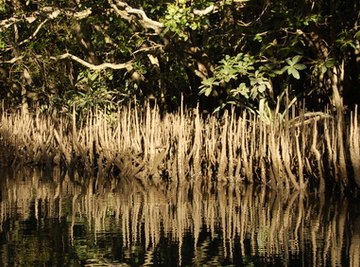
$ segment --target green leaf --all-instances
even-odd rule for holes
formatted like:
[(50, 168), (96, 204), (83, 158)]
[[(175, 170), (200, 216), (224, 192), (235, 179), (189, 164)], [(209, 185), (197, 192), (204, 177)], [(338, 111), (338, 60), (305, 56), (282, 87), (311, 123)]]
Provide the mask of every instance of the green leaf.
[(261, 43), (263, 39), (261, 35), (262, 34), (256, 34), (253, 39), (255, 41), (259, 41), (257, 42)]
[(303, 64), (298, 64), (294, 65), (294, 68), (297, 70), (302, 70), (306, 69), (306, 66)]
[(354, 36), (355, 39), (359, 41), (360, 39), (360, 30), (356, 32)]
[(95, 72), (89, 75), (89, 79), (92, 81), (94, 81), (98, 78), (99, 74), (99, 72)]
[(266, 88), (265, 84), (264, 83), (258, 86), (258, 91), (261, 93), (265, 92)]
[(328, 68), (324, 65), (322, 65), (321, 68), (321, 73), (322, 75), (325, 74)]
[(324, 64), (326, 68), (330, 68), (334, 66), (336, 64), (336, 60), (333, 58), (328, 58), (324, 63)]
[(211, 78), (205, 79), (202, 82), (202, 84), (199, 88), (201, 89), (199, 93), (200, 95), (203, 94), (206, 96), (209, 96), (211, 94), (214, 85), (218, 85), (219, 84), (214, 77), (209, 77)]
[(280, 70), (275, 71), (277, 72), (277, 74), (281, 75), (290, 68), (288, 67), (290, 66), (285, 66)]
[(293, 57), (291, 61), (292, 61), (292, 65), (294, 65), (299, 62), (302, 58), (302, 56), (301, 55), (297, 55)]
[(246, 85), (245, 83), (241, 83), (238, 87), (237, 89), (238, 93), (239, 93), (247, 99), (249, 98), (249, 89)]
[(218, 83), (215, 78), (216, 77), (212, 77), (202, 80), (202, 86), (200, 87), (210, 87), (214, 85), (218, 85)]
[(285, 60), (288, 65), (291, 66), (293, 65), (292, 61), (288, 58), (285, 59)]
[(192, 30), (197, 30), (199, 27), (200, 26), (196, 23), (192, 23), (191, 22), (190, 27)]
[(289, 75), (291, 75), (296, 79), (300, 79), (300, 75), (298, 71), (299, 70), (297, 70), (293, 67), (289, 67), (287, 71)]
[(212, 87), (210, 87), (206, 88), (206, 90), (204, 91), (204, 95), (207, 96), (209, 96), (210, 95), (212, 91)]
[(301, 55), (297, 55), (295, 56), (290, 60), (289, 58), (285, 59), (286, 63), (290, 66), (294, 66), (295, 65), (301, 60), (302, 56)]

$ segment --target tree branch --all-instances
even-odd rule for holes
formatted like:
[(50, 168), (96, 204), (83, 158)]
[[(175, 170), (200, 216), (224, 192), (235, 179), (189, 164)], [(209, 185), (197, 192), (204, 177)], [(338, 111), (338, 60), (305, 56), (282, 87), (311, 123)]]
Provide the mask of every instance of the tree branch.
[(132, 60), (128, 61), (129, 62), (114, 64), (116, 63), (110, 63), (106, 62), (98, 65), (92, 64), (76, 56), (69, 53), (67, 53), (57, 56), (51, 56), (50, 59), (55, 60), (60, 60), (64, 59), (69, 58), (92, 70), (100, 70), (108, 68), (113, 69), (118, 69), (116, 70), (123, 69), (127, 69), (128, 71), (132, 70)]
[(216, 7), (213, 5), (211, 5), (206, 8), (202, 10), (200, 10), (194, 9), (193, 12), (195, 15), (202, 16), (206, 15), (216, 10)]
[(155, 31), (156, 33), (160, 33), (163, 27), (162, 23), (155, 20), (150, 19), (143, 10), (134, 8), (130, 6), (126, 3), (122, 1), (117, 0), (113, 1), (114, 0), (108, 0), (108, 2), (115, 12), (117, 14), (124, 19), (130, 22), (131, 22), (135, 19), (133, 15), (137, 15), (135, 17), (137, 22), (145, 29), (151, 29)]
[(18, 61), (24, 58), (24, 56), (17, 56), (19, 57), (15, 57), (9, 60), (5, 61), (0, 61), (0, 64), (13, 64)]
[[(57, 56), (50, 56), (49, 58), (56, 61), (64, 59), (69, 58), (90, 69), (94, 70), (98, 70), (107, 69), (107, 68), (119, 70), (121, 69), (125, 69), (129, 71), (133, 69), (132, 64), (132, 60), (130, 60), (124, 63), (118, 63), (118, 64), (106, 62), (98, 65), (92, 64), (72, 54), (68, 53), (64, 53), (64, 54)], [(23, 59), (25, 57), (23, 56), (19, 56), (6, 61), (0, 61), (0, 64), (13, 64), (18, 61)], [(34, 57), (39, 58), (45, 58), (45, 57), (41, 55), (37, 55)]]
[(60, 9), (56, 7), (47, 6), (42, 8), (41, 11), (49, 14), (48, 16), (52, 19), (57, 17), (57, 16), (61, 14), (66, 16), (69, 17), (75, 18), (76, 20), (80, 20), (84, 19), (88, 17), (92, 14), (92, 12), (91, 8), (87, 8), (83, 10), (79, 11), (74, 11), (66, 9)]
[(142, 52), (147, 52), (151, 51), (150, 52), (158, 50), (163, 51), (164, 46), (160, 44), (155, 44), (155, 45), (148, 47), (143, 47), (131, 53), (131, 55), (135, 55)]
[(40, 30), (43, 25), (50, 19), (48, 18), (45, 19), (45, 20), (40, 23), (34, 32), (31, 36), (24, 40), (19, 43), (19, 46), (23, 45), (23, 44), (28, 42), (32, 40), (37, 34)]
[(32, 13), (28, 17), (23, 14), (0, 20), (0, 32), (14, 24), (24, 20), (28, 22), (30, 24), (34, 22), (37, 18), (37, 17), (45, 15), (48, 17), (44, 20), (54, 19), (58, 17), (60, 15), (65, 15), (65, 16), (74, 18), (77, 20), (81, 20), (85, 18), (86, 18), (92, 14), (91, 8), (88, 8), (81, 11), (75, 11), (65, 10), (57, 8), (46, 6), (48, 7), (43, 7), (40, 11), (36, 11)]
[(4, 29), (8, 28), (15, 23), (20, 20), (21, 20), (21, 19), (14, 17), (10, 17), (12, 18), (8, 18), (0, 21), (0, 31), (1, 33)]

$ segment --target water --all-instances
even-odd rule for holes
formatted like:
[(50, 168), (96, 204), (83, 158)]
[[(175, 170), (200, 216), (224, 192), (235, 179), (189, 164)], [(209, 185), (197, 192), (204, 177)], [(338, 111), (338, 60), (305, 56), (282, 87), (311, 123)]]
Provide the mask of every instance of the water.
[(216, 185), (206, 187), (196, 184), (184, 184), (180, 186), (145, 186), (139, 182), (126, 180), (97, 178), (84, 178), (80, 176), (57, 173), (41, 173), (29, 170), (23, 170), (10, 173), (1, 173), (0, 258), (0, 266), (351, 266), (360, 267), (360, 213), (359, 200), (336, 197), (314, 196), (310, 194), (295, 192), (296, 193), (275, 192), (260, 188), (226, 185)]

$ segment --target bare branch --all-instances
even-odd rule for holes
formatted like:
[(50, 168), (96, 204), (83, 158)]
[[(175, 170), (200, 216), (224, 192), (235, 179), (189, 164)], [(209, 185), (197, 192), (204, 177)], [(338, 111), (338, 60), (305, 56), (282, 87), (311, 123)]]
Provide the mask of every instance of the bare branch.
[(116, 70), (123, 69), (127, 69), (128, 71), (132, 70), (132, 60), (128, 61), (129, 62), (114, 64), (116, 63), (108, 63), (106, 62), (98, 65), (92, 64), (76, 56), (69, 53), (66, 53), (59, 56), (54, 56), (50, 57), (50, 59), (55, 60), (59, 60), (69, 58), (92, 70), (100, 70), (108, 68), (113, 69), (118, 69)]
[(115, 0), (115, 4), (113, 0), (108, 0), (109, 3), (115, 12), (117, 14), (124, 19), (130, 22), (134, 20), (134, 16), (131, 15), (135, 15), (136, 19), (135, 20), (145, 29), (151, 29), (155, 31), (156, 33), (160, 33), (163, 27), (162, 23), (155, 20), (150, 19), (143, 10), (134, 8), (130, 6), (126, 3), (122, 1), (116, 0)]
[(31, 13), (32, 14), (28, 16), (20, 15), (14, 16), (6, 19), (0, 20), (0, 32), (4, 31), (4, 29), (8, 28), (12, 25), (17, 23), (21, 21), (26, 21), (30, 24), (34, 22), (39, 16), (43, 15), (47, 15), (47, 19), (54, 19), (58, 17), (60, 15), (64, 15), (68, 17), (72, 17), (76, 19), (77, 20), (81, 20), (88, 17), (92, 14), (92, 12), (91, 8), (88, 8), (81, 11), (77, 11), (64, 10), (47, 6), (49, 7), (44, 7), (39, 11), (38, 11)]
[(20, 42), (19, 45), (23, 45), (23, 44), (28, 42), (32, 40), (37, 34), (40, 31), (41, 27), (49, 20), (48, 18), (46, 19), (38, 25), (38, 26), (32, 35), (26, 39)]
[(24, 58), (24, 56), (17, 56), (19, 57), (15, 57), (10, 60), (4, 61), (0, 61), (0, 64), (13, 64), (18, 61)]
[[(14, 17), (10, 18), (0, 21), (0, 31), (12, 25), (16, 27), (19, 22), (25, 21), (30, 24), (37, 20), (42, 14), (42, 18), (46, 13), (46, 18), (38, 24), (34, 32), (26, 39), (18, 42), (18, 46), (29, 42), (34, 39), (47, 22), (51, 20), (55, 19), (61, 15), (64, 16), (71, 17), (77, 20), (83, 19), (89, 16), (92, 12), (90, 8), (77, 12), (74, 11), (64, 10), (52, 7), (43, 7), (40, 11), (34, 12), (29, 17), (22, 16)], [(47, 59), (56, 60), (56, 61), (68, 58), (90, 69), (95, 70), (100, 70), (109, 68), (112, 69), (127, 69), (128, 71), (132, 69), (132, 60), (127, 62), (118, 64), (105, 62), (101, 64), (96, 65), (82, 59), (70, 53), (66, 53), (58, 56), (51, 56)], [(18, 56), (8, 60), (4, 61), (0, 61), (0, 64), (13, 64), (19, 61), (24, 59), (24, 56)], [(35, 55), (34, 58), (47, 58), (41, 55)]]
[[(8, 18), (0, 21), (0, 31), (1, 33), (4, 29), (8, 28), (19, 21), (23, 19), (22, 18), (14, 17), (10, 17), (12, 18)], [(26, 20), (31, 21), (30, 19), (25, 18)]]
[[(92, 64), (76, 56), (69, 53), (64, 53), (64, 54), (57, 56), (50, 56), (49, 58), (56, 61), (68, 58), (75, 61), (88, 68), (94, 70), (100, 70), (109, 68), (112, 69), (117, 69), (117, 70), (121, 69), (125, 69), (129, 71), (132, 70), (132, 60), (127, 61), (129, 62), (114, 64), (116, 63), (110, 63), (106, 62), (98, 65)], [(0, 61), (0, 64), (13, 64), (18, 61), (23, 59), (25, 57), (23, 56), (19, 56), (6, 61)], [(39, 58), (47, 58), (42, 55), (37, 55), (34, 57)]]
[(157, 21), (151, 19), (147, 17), (146, 13), (142, 10), (140, 9), (136, 9), (131, 7), (127, 7), (126, 10), (129, 14), (135, 14), (140, 15), (144, 24), (145, 25), (155, 30), (156, 31), (162, 28), (163, 26), (163, 24)]
[(163, 51), (164, 46), (160, 44), (154, 44), (153, 46), (147, 47), (143, 47), (131, 53), (133, 54), (130, 55), (135, 55), (142, 52), (152, 52), (158, 50)]
[(51, 19), (55, 18), (60, 15), (64, 15), (68, 17), (72, 17), (78, 20), (80, 20), (84, 19), (88, 17), (92, 14), (92, 12), (91, 8), (87, 8), (83, 10), (79, 11), (75, 11), (64, 9), (55, 8), (50, 6), (49, 6), (41, 8), (41, 11), (49, 14), (49, 18)]
[(202, 16), (206, 15), (216, 10), (216, 7), (213, 5), (211, 5), (206, 8), (202, 10), (200, 10), (194, 9), (193, 12), (195, 15)]
[[(61, 14), (66, 16), (75, 18), (76, 20), (80, 20), (87, 17), (92, 13), (91, 8), (76, 12), (67, 10), (62, 10), (57, 8), (49, 7), (45, 7), (40, 11), (47, 13), (47, 18), (40, 23), (32, 34), (27, 38), (18, 43), (19, 46), (29, 42), (36, 36), (44, 25), (50, 20), (57, 18)], [(41, 14), (40, 12), (35, 12), (30, 15), (32, 16), (24, 17), (13, 17), (0, 21), (0, 32), (12, 25), (14, 25), (15, 32), (17, 28), (17, 23), (20, 21), (26, 21), (30, 24), (37, 20), (37, 16)], [(7, 51), (12, 49), (8, 48)], [(17, 32), (16, 35), (17, 37)]]
[(122, 18), (128, 21), (128, 22), (132, 22), (130, 21), (132, 20), (130, 15), (125, 11), (120, 10), (115, 3), (111, 0), (108, 1), (110, 6), (112, 7), (116, 14), (117, 14)]

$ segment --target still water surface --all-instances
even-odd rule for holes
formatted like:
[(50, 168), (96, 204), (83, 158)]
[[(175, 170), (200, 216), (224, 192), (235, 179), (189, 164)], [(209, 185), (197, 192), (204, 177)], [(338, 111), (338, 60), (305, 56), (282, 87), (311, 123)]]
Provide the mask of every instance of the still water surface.
[(56, 173), (41, 173), (29, 170), (23, 170), (10, 173), (1, 172), (0, 182), (1, 186), (0, 243), (0, 266), (349, 266), (360, 267), (360, 213), (359, 200), (337, 197), (314, 196), (310, 194), (276, 192), (261, 188), (247, 187), (239, 185), (216, 185), (204, 187), (199, 184), (185, 184), (177, 186), (144, 186), (140, 182), (98, 178), (84, 178), (78, 175), (71, 175)]

